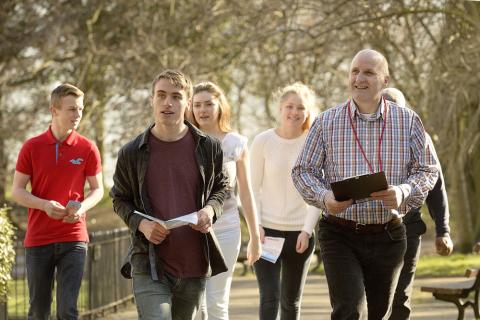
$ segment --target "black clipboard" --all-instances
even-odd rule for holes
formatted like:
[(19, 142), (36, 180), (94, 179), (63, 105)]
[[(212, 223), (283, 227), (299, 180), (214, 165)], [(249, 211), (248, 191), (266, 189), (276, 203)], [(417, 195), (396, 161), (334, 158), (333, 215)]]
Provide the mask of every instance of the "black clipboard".
[(356, 200), (354, 201), (369, 198), (371, 193), (387, 189), (388, 185), (385, 174), (383, 171), (375, 173), (357, 176), (353, 177), (343, 180), (331, 183), (330, 185), (335, 197), (336, 201), (343, 201), (351, 199)]

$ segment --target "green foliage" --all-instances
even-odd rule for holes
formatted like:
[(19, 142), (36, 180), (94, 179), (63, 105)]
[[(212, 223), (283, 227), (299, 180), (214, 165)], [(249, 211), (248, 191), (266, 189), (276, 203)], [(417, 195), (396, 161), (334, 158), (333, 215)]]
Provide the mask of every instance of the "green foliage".
[(480, 255), (466, 254), (454, 254), (448, 257), (436, 256), (422, 256), (418, 264), (417, 269), (416, 276), (421, 277), (426, 277), (461, 276), (465, 275), (465, 270), (469, 268), (480, 268)]
[(5, 207), (0, 209), (0, 230), (3, 230), (0, 234), (0, 302), (5, 302), (7, 295), (7, 288), (8, 282), (11, 277), (11, 272), (14, 261), (15, 253), (13, 245), (14, 235), (14, 228), (8, 218), (7, 214), (8, 208)]
[[(448, 257), (437, 256), (421, 256), (421, 257), (417, 266), (416, 277), (435, 277), (458, 276), (464, 276), (466, 269), (473, 269), (480, 268), (480, 255), (468, 254), (454, 254)], [(324, 274), (323, 263), (319, 269), (314, 272), (317, 274)]]

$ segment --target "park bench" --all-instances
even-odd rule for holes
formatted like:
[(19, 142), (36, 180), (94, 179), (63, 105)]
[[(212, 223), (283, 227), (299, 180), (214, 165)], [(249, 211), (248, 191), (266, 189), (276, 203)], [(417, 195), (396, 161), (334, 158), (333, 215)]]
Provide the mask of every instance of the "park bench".
[[(443, 284), (428, 286), (422, 286), (420, 291), (432, 293), (436, 299), (453, 303), (457, 306), (458, 312), (457, 320), (464, 320), (465, 310), (468, 306), (473, 306), (475, 317), (480, 320), (479, 303), (480, 277), (480, 273), (478, 269), (468, 269), (464, 279), (454, 281)], [(473, 298), (470, 296), (473, 292)]]

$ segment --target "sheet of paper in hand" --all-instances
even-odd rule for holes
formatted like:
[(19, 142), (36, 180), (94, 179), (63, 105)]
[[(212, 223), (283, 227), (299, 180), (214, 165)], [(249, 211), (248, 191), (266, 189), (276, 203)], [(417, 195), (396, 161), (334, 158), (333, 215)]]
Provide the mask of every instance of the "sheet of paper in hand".
[(343, 201), (351, 199), (358, 200), (370, 197), (371, 193), (387, 189), (388, 185), (385, 174), (383, 171), (375, 173), (357, 176), (349, 178), (339, 181), (331, 183), (331, 188), (337, 201)]
[(264, 243), (262, 245), (262, 251), (261, 258), (270, 262), (275, 263), (281, 253), (285, 240), (284, 238), (278, 237), (270, 237), (266, 236), (265, 239)]
[(197, 212), (195, 212), (185, 215), (172, 219), (165, 221), (138, 211), (135, 210), (134, 213), (139, 215), (149, 220), (154, 221), (161, 224), (164, 228), (169, 229), (173, 229), (182, 226), (190, 224), (196, 224), (198, 223), (198, 219)]

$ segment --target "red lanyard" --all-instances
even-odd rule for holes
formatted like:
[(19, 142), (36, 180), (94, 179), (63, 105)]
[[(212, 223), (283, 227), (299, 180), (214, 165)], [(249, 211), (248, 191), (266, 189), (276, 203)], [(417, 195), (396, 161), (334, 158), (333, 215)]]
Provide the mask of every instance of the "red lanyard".
[[(350, 123), (357, 144), (364, 158), (368, 165), (371, 172), (372, 173), (374, 173), (373, 168), (370, 162), (367, 157), (365, 152), (359, 139), (355, 128), (351, 114), (350, 107), (351, 100), (349, 100), (347, 106)], [(381, 157), (381, 147), (384, 134), (387, 123), (387, 105), (385, 100), (386, 99), (382, 97), (385, 108), (385, 112), (383, 118), (383, 125), (382, 129), (381, 134), (378, 141), (378, 149), (377, 147), (378, 152), (377, 157), (380, 171), (383, 171), (383, 167)]]

